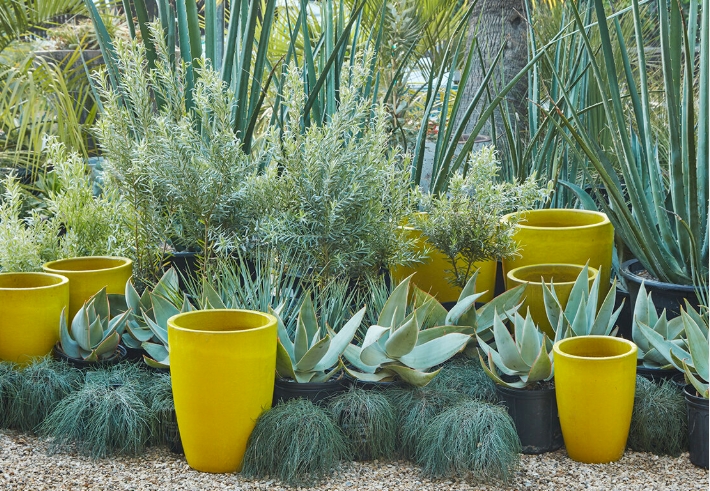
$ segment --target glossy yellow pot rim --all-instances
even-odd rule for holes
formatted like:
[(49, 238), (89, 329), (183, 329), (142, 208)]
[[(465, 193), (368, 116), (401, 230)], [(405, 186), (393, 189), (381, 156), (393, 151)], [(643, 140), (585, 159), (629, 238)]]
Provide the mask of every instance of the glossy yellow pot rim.
[[(48, 262), (43, 265), (43, 270), (60, 274), (65, 272), (72, 273), (89, 273), (103, 271), (101, 272), (116, 270), (123, 268), (127, 265), (132, 265), (133, 261), (128, 258), (116, 256), (86, 256), (82, 257), (67, 258), (54, 261)], [(74, 262), (82, 263), (81, 262), (97, 261), (100, 260), (105, 260), (116, 265), (103, 268), (93, 269), (68, 269), (62, 267), (63, 264)]]
[(68, 284), (69, 280), (64, 276), (58, 274), (38, 272), (6, 272), (4, 273), (0, 273), (0, 278), (14, 276), (28, 277), (51, 278), (58, 280), (57, 282), (52, 284), (32, 287), (4, 287), (0, 286), (0, 291), (31, 291), (55, 288), (62, 285)]
[[(517, 228), (535, 230), (572, 230), (589, 229), (610, 224), (610, 221), (606, 214), (595, 211), (558, 208), (560, 209), (552, 209), (530, 210), (519, 213), (523, 220), (517, 224)], [(536, 215), (540, 216), (551, 215), (563, 215), (576, 216), (585, 215), (588, 217), (598, 217), (599, 221), (595, 223), (581, 225), (561, 226), (546, 226), (526, 225), (525, 218), (531, 215)], [(516, 215), (516, 213), (510, 213), (501, 218), (502, 221), (507, 221), (509, 217)]]
[[(196, 333), (206, 333), (218, 335), (227, 335), (237, 333), (253, 332), (261, 330), (267, 329), (277, 324), (277, 319), (272, 315), (256, 311), (240, 309), (210, 309), (208, 310), (201, 310), (193, 311), (177, 314), (169, 318), (167, 322), (169, 328), (178, 331)], [(222, 330), (206, 330), (192, 329), (180, 326), (180, 322), (191, 317), (201, 317), (205, 318), (211, 315), (220, 314), (228, 314), (238, 314), (243, 317), (255, 317), (263, 319), (263, 323), (255, 327), (242, 329)]]
[[(553, 345), (553, 350), (555, 354), (569, 359), (586, 360), (610, 360), (621, 359), (633, 355), (635, 359), (638, 348), (636, 344), (626, 339), (609, 336), (597, 335), (589, 335), (587, 336), (580, 336), (564, 339), (557, 342)], [(627, 345), (629, 351), (613, 356), (582, 356), (569, 354), (562, 349), (565, 344), (571, 344), (586, 339), (598, 339), (607, 340), (612, 343)]]
[[(542, 264), (537, 264), (522, 266), (511, 270), (507, 273), (507, 277), (512, 280), (521, 283), (527, 283), (531, 285), (542, 285), (542, 281), (532, 281), (523, 279), (517, 276), (522, 272), (538, 269), (565, 269), (574, 270), (575, 280), (561, 282), (553, 281), (554, 286), (563, 286), (574, 285), (576, 278), (585, 266), (573, 264), (551, 263), (540, 263)], [(589, 281), (595, 280), (598, 274), (598, 270), (588, 266)]]

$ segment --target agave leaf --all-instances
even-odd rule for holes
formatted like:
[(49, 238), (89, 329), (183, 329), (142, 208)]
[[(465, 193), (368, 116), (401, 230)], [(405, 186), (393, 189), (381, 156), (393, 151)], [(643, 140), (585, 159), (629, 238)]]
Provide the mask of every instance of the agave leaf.
[(91, 324), (90, 329), (90, 346), (83, 346), (84, 349), (91, 350), (102, 342), (106, 338), (103, 328), (104, 326), (102, 325), (101, 318), (96, 317)]
[(476, 294), (476, 282), (479, 272), (477, 268), (473, 275), (471, 276), (462, 290), (457, 302), (457, 303), (466, 298), (472, 295)]
[(543, 280), (542, 284), (543, 288), (543, 299), (548, 321), (553, 328), (560, 325), (560, 319), (564, 319), (563, 312), (561, 305), (554, 289), (554, 285), (550, 282), (550, 288)]
[(331, 341), (330, 335), (326, 335), (312, 346), (297, 363), (295, 367), (296, 371), (312, 371), (318, 363), (328, 351)]
[[(136, 349), (141, 349), (141, 344), (145, 341), (140, 341), (136, 339), (129, 334), (130, 335), (125, 335), (121, 338), (123, 343), (127, 348)], [(151, 332), (151, 336), (152, 338), (152, 334)]]
[(146, 364), (147, 365), (152, 368), (161, 369), (168, 369), (170, 368), (169, 361), (168, 359), (166, 363), (162, 363), (146, 355), (143, 355), (143, 359)]
[[(589, 291), (589, 295), (587, 301), (587, 317), (593, 320), (597, 313), (597, 308), (599, 297), (599, 285), (601, 278), (602, 269), (600, 266), (598, 269), (598, 273), (592, 282), (592, 286)], [(608, 291), (607, 296), (608, 298)]]
[(331, 338), (330, 346), (328, 351), (314, 368), (315, 371), (323, 371), (333, 366), (338, 360), (345, 349), (352, 341), (363, 319), (366, 312), (366, 307), (364, 307), (359, 311), (336, 333), (329, 329), (329, 333)]
[(225, 309), (227, 308), (219, 294), (214, 288), (211, 284), (205, 281), (203, 288), (203, 304), (205, 304), (207, 309)]
[(507, 315), (512, 315), (519, 307), (521, 299), (528, 284), (522, 284), (512, 289), (508, 290), (487, 303), (476, 312), (478, 316), (476, 330), (479, 334), (493, 326), (494, 320), (498, 312), (503, 312)]
[(275, 311), (269, 305), (269, 313), (273, 315), (277, 320), (277, 327), (278, 339), (282, 346), (285, 350), (291, 360), (291, 364), (295, 365), (296, 362), (294, 352), (294, 345), (289, 336), (279, 312)]
[(434, 339), (450, 333), (462, 333), (471, 336), (475, 334), (475, 330), (471, 327), (467, 326), (459, 326), (443, 325), (421, 330), (418, 334), (417, 345), (421, 345)]
[[(667, 321), (666, 332), (665, 339), (672, 340), (678, 339), (684, 330), (683, 320), (681, 316), (679, 316)], [(665, 311), (664, 309), (663, 317), (665, 318)]]
[(316, 372), (310, 371), (305, 372), (295, 371), (294, 373), (296, 382), (299, 383), (310, 383), (316, 374)]
[(381, 371), (377, 373), (371, 372), (373, 373), (365, 372), (365, 373), (350, 369), (346, 365), (344, 368), (345, 372), (353, 378), (363, 381), (368, 382), (379, 382), (394, 378), (395, 373), (387, 371)]
[(705, 320), (703, 318), (688, 301), (687, 299), (684, 299), (685, 305), (684, 311), (692, 318), (700, 329), (704, 336), (704, 337), (708, 338), (708, 327)]
[(89, 300), (90, 304), (93, 300), (93, 306), (97, 316), (102, 319), (108, 319), (110, 313), (108, 300), (106, 292), (106, 287), (103, 287), (100, 291), (93, 295)]
[(192, 304), (189, 300), (187, 294), (184, 294), (183, 302), (181, 307), (180, 312), (181, 313), (191, 312), (195, 310), (194, 306)]
[(140, 297), (134, 287), (132, 283), (132, 277), (126, 282), (125, 289), (125, 296), (128, 307), (132, 310), (135, 315), (139, 315), (141, 311), (140, 301)]
[[(516, 344), (516, 346), (520, 351), (520, 348), (523, 336), (523, 329), (525, 322), (520, 313), (516, 311), (514, 315), (513, 322), (513, 338)], [(530, 318), (529, 307), (526, 313), (526, 319)]]
[(414, 273), (400, 282), (398, 286), (393, 290), (382, 309), (379, 315), (377, 325), (385, 327), (400, 326), (404, 319), (408, 298), (409, 286), (411, 279)]
[(107, 294), (109, 306), (109, 318), (113, 318), (129, 310), (126, 300), (125, 295), (121, 294)]
[(314, 375), (310, 382), (319, 383), (323, 383), (328, 381), (343, 368), (343, 365), (339, 363), (337, 366), (328, 372), (324, 372), (318, 371), (314, 372)]
[[(121, 333), (126, 325), (131, 313), (130, 311), (125, 311), (124, 313), (112, 319), (108, 322), (108, 326), (107, 333), (116, 332)], [(104, 333), (104, 338), (106, 335)]]
[(541, 341), (547, 338), (543, 333), (542, 337), (529, 314), (522, 323), (522, 336), (515, 341), (519, 344), (521, 358), (528, 366), (532, 366), (538, 357), (540, 349), (545, 350), (545, 343)]
[(541, 348), (536, 358), (532, 364), (529, 372), (527, 375), (527, 382), (531, 383), (548, 380), (553, 376), (553, 365), (546, 347), (546, 340), (547, 336), (543, 334), (544, 338), (544, 342), (542, 343)]
[(312, 301), (310, 291), (305, 297), (299, 310), (298, 323), (303, 323), (307, 335), (308, 347), (313, 346), (316, 341), (319, 328), (314, 307)]
[(645, 282), (642, 281), (636, 300), (634, 307), (632, 326), (632, 341), (639, 346), (640, 350), (647, 351), (649, 348), (649, 342), (639, 329), (638, 324), (641, 323), (647, 326), (655, 326), (658, 320), (657, 318), (651, 318), (656, 316), (655, 306), (651, 297), (646, 291), (645, 286)]
[(388, 358), (398, 358), (410, 352), (417, 345), (417, 341), (419, 330), (419, 323), (416, 315), (414, 315), (393, 333), (390, 333), (389, 337), (385, 343), (384, 350)]
[(71, 358), (80, 359), (81, 357), (79, 350), (79, 344), (70, 336), (65, 317), (66, 313), (66, 308), (64, 308), (60, 317), (60, 341), (61, 347), (65, 354)]
[(586, 299), (579, 299), (579, 302), (577, 302), (577, 311), (571, 323), (570, 323), (572, 331), (574, 332), (576, 336), (581, 336), (590, 334), (589, 329), (590, 328), (589, 321), (587, 317), (587, 310), (586, 308), (587, 304)]
[(306, 328), (304, 324), (299, 316), (296, 328), (294, 342), (294, 359), (296, 363), (303, 357), (308, 350), (309, 346), (308, 334)]
[(102, 341), (96, 347), (94, 351), (99, 358), (103, 358), (107, 354), (113, 354), (116, 350), (120, 341), (120, 336), (117, 332), (113, 332)]
[(479, 294), (473, 294), (458, 301), (448, 314), (446, 318), (445, 323), (449, 325), (460, 325), (459, 321), (468, 311), (472, 309), (475, 311), (475, 303), (477, 299), (481, 297), (483, 293)]
[(497, 365), (494, 361), (492, 356), (492, 352), (488, 352), (488, 364), (487, 366), (483, 358), (479, 355), (479, 359), (482, 367), (485, 373), (497, 384), (510, 388), (524, 388), (526, 384), (523, 381), (509, 382), (504, 381), (498, 374), (496, 370)]
[(369, 327), (367, 331), (364, 339), (362, 345), (362, 350), (373, 344), (378, 342), (380, 338), (389, 333), (389, 327), (382, 326), (378, 325), (374, 325)]
[(429, 309), (426, 316), (423, 321), (423, 325), (428, 326), (436, 326), (444, 324), (448, 313), (444, 307), (438, 302), (435, 297), (415, 286), (414, 287), (415, 308), (420, 308), (425, 305), (429, 305)]
[(440, 371), (441, 369), (428, 373), (402, 366), (396, 365), (390, 365), (385, 368), (385, 371), (390, 371), (395, 373), (401, 380), (410, 385), (416, 387), (423, 387), (429, 383)]
[(643, 323), (639, 323), (638, 326), (642, 334), (646, 337), (649, 342), (667, 361), (675, 366), (679, 370), (683, 371), (682, 363), (674, 361), (674, 355), (677, 360), (690, 359), (691, 357), (689, 353), (665, 339), (658, 333)]
[(382, 346), (378, 343), (373, 343), (365, 347), (364, 346), (360, 354), (360, 358), (363, 363), (369, 366), (379, 366), (387, 362), (395, 361), (389, 357)]
[(292, 359), (286, 348), (284, 347), (280, 338), (277, 338), (277, 345), (276, 370), (280, 377), (285, 378), (296, 379), (294, 372)]
[(687, 338), (687, 343), (690, 353), (693, 365), (699, 376), (702, 380), (707, 382), (710, 378), (708, 364), (708, 359), (710, 356), (708, 342), (708, 338), (704, 336), (701, 329), (691, 316), (684, 311), (680, 311), (682, 316)]
[[(141, 345), (153, 362), (158, 364), (160, 368), (165, 368), (169, 367), (169, 352), (165, 346), (160, 344), (146, 342)], [(144, 359), (148, 365), (155, 366), (155, 364), (150, 364), (144, 355)]]
[(586, 264), (577, 277), (570, 293), (566, 307), (564, 312), (568, 319), (578, 313), (580, 303), (584, 300), (586, 301), (589, 297), (589, 282), (588, 267)]
[(417, 346), (409, 353), (403, 356), (399, 357), (399, 361), (408, 367), (418, 370), (424, 370), (444, 362), (463, 349), (470, 339), (470, 336), (459, 333), (451, 333)]
[(529, 368), (520, 355), (516, 344), (509, 332), (502, 322), (500, 317), (496, 316), (493, 326), (494, 338), (496, 343), (497, 351), (500, 356), (503, 365), (510, 370), (514, 370), (520, 372), (527, 372)]
[[(349, 344), (344, 351), (343, 355), (348, 362), (354, 367), (359, 370), (370, 374), (374, 374), (378, 366), (367, 366), (360, 358), (361, 350), (362, 349), (352, 344)], [(346, 369), (347, 372), (347, 366)]]
[(167, 329), (159, 325), (151, 319), (144, 314), (144, 320), (146, 321), (147, 325), (154, 335), (163, 345), (168, 346), (168, 338)]
[(695, 376), (692, 371), (688, 366), (684, 360), (683, 365), (685, 374), (690, 383), (703, 398), (708, 399), (709, 397), (709, 388), (708, 383), (704, 383)]
[(95, 351), (96, 350), (88, 350), (90, 351), (81, 350), (82, 357), (84, 361), (89, 362), (91, 363), (96, 362), (99, 360), (98, 355)]
[[(588, 310), (587, 313), (590, 319), (594, 319), (590, 332), (593, 335), (607, 335), (613, 328), (619, 313), (623, 304), (623, 303), (614, 316), (614, 307), (616, 292), (616, 281), (614, 281), (601, 306), (598, 312), (596, 310), (596, 301), (595, 304), (595, 310)], [(594, 298), (593, 294), (590, 292), (590, 300)], [(596, 278), (600, 278), (599, 274)]]
[(484, 341), (479, 337), (477, 337), (479, 345), (482, 351), (483, 351), (487, 358), (490, 358), (498, 370), (509, 376), (520, 376), (520, 371), (509, 369), (511, 368), (506, 367), (498, 352), (492, 348)]
[(180, 313), (177, 307), (170, 302), (169, 300), (162, 296), (151, 293), (150, 296), (152, 303), (155, 322), (164, 329), (167, 329), (168, 321), (169, 318)]
[(178, 275), (175, 269), (171, 266), (163, 275), (153, 289), (152, 293), (159, 295), (171, 300), (178, 296), (180, 290), (179, 287), (179, 280)]
[(91, 340), (90, 327), (91, 325), (88, 314), (87, 303), (85, 302), (83, 306), (78, 310), (71, 324), (71, 334), (73, 338), (82, 349), (89, 350), (91, 347)]

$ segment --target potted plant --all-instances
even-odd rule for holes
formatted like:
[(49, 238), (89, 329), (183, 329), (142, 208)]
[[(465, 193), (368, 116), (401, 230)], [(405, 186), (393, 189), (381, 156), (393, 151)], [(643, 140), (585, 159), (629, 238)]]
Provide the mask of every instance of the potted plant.
[(336, 332), (327, 325), (320, 325), (309, 292), (303, 300), (298, 315), (295, 335), (292, 340), (280, 315), (280, 309), (270, 311), (277, 319), (278, 337), (276, 367), (277, 377), (274, 392), (274, 402), (285, 401), (299, 397), (305, 397), (316, 403), (325, 402), (331, 397), (345, 390), (347, 386), (341, 372), (342, 366), (341, 356), (356, 335), (366, 312), (365, 306), (359, 311)]
[[(562, 331), (555, 334), (555, 338), (551, 339), (536, 325), (528, 312), (524, 319), (517, 311), (510, 317), (496, 313), (493, 325), (495, 348), (479, 338), (479, 344), (484, 356), (478, 355), (483, 369), (496, 384), (496, 389), (513, 420), (522, 446), (523, 453), (537, 454), (556, 450), (562, 446), (563, 440), (559, 422), (553, 377), (554, 375), (552, 347)], [(503, 323), (509, 318), (512, 322), (513, 336)]]
[[(443, 254), (449, 267), (446, 271), (446, 278), (454, 288), (450, 290), (439, 287), (439, 291), (428, 290), (427, 280), (419, 273), (414, 280), (419, 287), (433, 294), (442, 302), (453, 302), (475, 271), (482, 267), (487, 275), (479, 274), (478, 283), (488, 293), (479, 299), (482, 303), (492, 299), (495, 285), (496, 261), (516, 256), (518, 245), (512, 238), (519, 214), (516, 210), (523, 210), (546, 198), (547, 193), (539, 188), (533, 176), (522, 183), (497, 182), (498, 164), (493, 147), (484, 147), (468, 159), (466, 174), (457, 173), (452, 176), (447, 191), (439, 194), (420, 194), (420, 213), (413, 215), (412, 225), (439, 254)], [(502, 216), (515, 210), (506, 221), (501, 221)], [(442, 270), (431, 278), (441, 278)]]
[(643, 324), (639, 324), (641, 330), (651, 344), (665, 359), (669, 363), (685, 374), (686, 385), (684, 391), (688, 414), (689, 443), (690, 461), (696, 465), (707, 468), (709, 463), (708, 437), (708, 384), (709, 376), (708, 361), (709, 355), (707, 310), (701, 315), (686, 301), (685, 309), (681, 309), (681, 317), (685, 336), (684, 340), (687, 350), (670, 340), (663, 338), (662, 334)]

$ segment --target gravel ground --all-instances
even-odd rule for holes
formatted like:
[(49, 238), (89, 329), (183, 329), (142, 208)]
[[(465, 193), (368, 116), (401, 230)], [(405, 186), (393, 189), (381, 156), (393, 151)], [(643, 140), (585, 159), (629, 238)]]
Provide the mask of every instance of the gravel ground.
[[(627, 452), (619, 462), (603, 465), (580, 464), (570, 460), (563, 449), (556, 452), (539, 456), (522, 456), (520, 469), (514, 481), (505, 486), (486, 486), (464, 481), (432, 481), (423, 477), (417, 467), (408, 462), (378, 462), (346, 464), (330, 479), (322, 483), (316, 490), (427, 490), (431, 491), (448, 490), (634, 490), (683, 491), (708, 489), (708, 471), (691, 465), (686, 454), (678, 458), (662, 457), (644, 453)], [(243, 479), (237, 474), (212, 475), (190, 470), (182, 456), (175, 455), (163, 448), (151, 448), (141, 457), (94, 460), (73, 454), (47, 455), (47, 445), (43, 440), (16, 432), (0, 431), (0, 490), (130, 490), (201, 491), (225, 489), (235, 491), (288, 489), (273, 481), (252, 481)]]

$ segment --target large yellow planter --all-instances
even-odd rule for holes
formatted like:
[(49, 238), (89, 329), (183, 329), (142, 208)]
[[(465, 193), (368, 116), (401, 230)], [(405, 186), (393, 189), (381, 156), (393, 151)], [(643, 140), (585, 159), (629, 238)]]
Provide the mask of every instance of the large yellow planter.
[(20, 363), (29, 363), (33, 357), (43, 356), (51, 352), (54, 345), (59, 339), (59, 324), (62, 311), (69, 303), (69, 281), (63, 276), (44, 273), (0, 273), (0, 359)]
[(260, 414), (271, 407), (275, 374), (277, 337), (276, 318), (270, 315), (246, 310), (205, 310), (179, 314), (168, 319), (168, 338), (170, 349), (170, 367), (176, 415), (187, 464), (198, 471), (218, 473), (240, 471), (248, 439)]
[[(422, 252), (428, 244), (430, 253), (423, 263), (410, 267), (399, 266), (392, 269), (391, 273), (394, 284), (398, 283), (412, 274), (416, 273), (412, 281), (418, 288), (435, 296), (440, 303), (456, 302), (461, 294), (462, 289), (452, 284), (446, 279), (450, 276), (448, 272), (452, 267), (446, 256), (431, 245), (426, 243), (426, 239), (419, 230), (411, 227), (401, 227), (409, 237), (416, 239), (418, 252)], [(476, 289), (478, 293), (486, 293), (479, 298), (478, 302), (488, 302), (493, 299), (496, 277), (496, 269), (497, 265), (495, 261), (485, 261), (478, 263), (474, 263), (474, 267), (478, 269), (479, 273), (476, 282)], [(457, 266), (464, 268), (466, 264), (460, 260)]]
[(605, 336), (582, 336), (562, 340), (554, 345), (555, 384), (559, 416), (565, 445), (571, 459), (586, 463), (606, 463), (621, 459), (625, 448), (631, 420), (635, 392), (637, 347), (633, 342), (620, 338)]
[(611, 269), (614, 231), (611, 223), (606, 215), (600, 212), (570, 209), (543, 209), (524, 212), (524, 220), (518, 226), (513, 238), (520, 246), (519, 257), (503, 261), (504, 274), (511, 270), (522, 266), (551, 263), (584, 265), (588, 263), (590, 267), (601, 269), (600, 290), (600, 299), (604, 298), (609, 290)]
[[(566, 306), (570, 293), (577, 278), (583, 269), (583, 266), (567, 264), (539, 264), (519, 267), (508, 272), (506, 282), (509, 289), (522, 284), (528, 285), (525, 291), (526, 298), (519, 312), (523, 315), (529, 310), (531, 316), (534, 321), (550, 338), (554, 340), (555, 333), (548, 320), (544, 303), (544, 295), (541, 279), (549, 286), (550, 282), (554, 282), (555, 292), (563, 308)], [(588, 267), (589, 288), (599, 273), (596, 269)]]
[(112, 257), (92, 256), (63, 259), (46, 263), (43, 267), (44, 272), (59, 274), (69, 279), (70, 297), (68, 314), (70, 321), (88, 298), (107, 286), (107, 294), (124, 294), (126, 283), (132, 275), (132, 260), (121, 257)]

